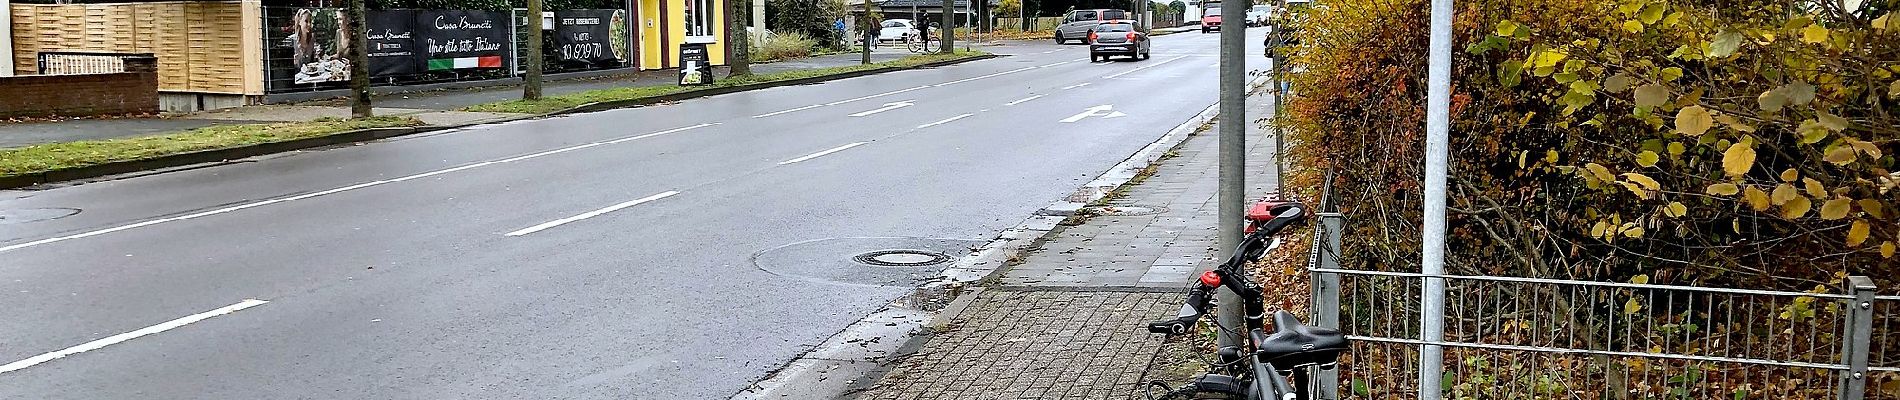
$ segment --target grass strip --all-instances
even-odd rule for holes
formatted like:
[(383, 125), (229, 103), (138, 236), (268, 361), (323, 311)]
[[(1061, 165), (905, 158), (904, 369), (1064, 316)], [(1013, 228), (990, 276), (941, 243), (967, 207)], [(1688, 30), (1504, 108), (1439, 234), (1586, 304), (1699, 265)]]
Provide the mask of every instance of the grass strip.
[(407, 117), (376, 117), (350, 120), (325, 119), (307, 122), (229, 125), (213, 126), (166, 134), (138, 137), (43, 144), (11, 149), (0, 149), (0, 176), (17, 176), (117, 162), (154, 158), (178, 154), (316, 137), (363, 129), (422, 125), (420, 121)]

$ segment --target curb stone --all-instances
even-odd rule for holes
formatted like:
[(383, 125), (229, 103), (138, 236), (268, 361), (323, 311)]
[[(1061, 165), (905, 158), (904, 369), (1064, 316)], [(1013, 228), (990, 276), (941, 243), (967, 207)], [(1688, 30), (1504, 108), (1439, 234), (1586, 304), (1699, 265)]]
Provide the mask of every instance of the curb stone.
[(52, 183), (73, 181), (198, 164), (221, 163), (251, 157), (328, 146), (370, 141), (431, 132), (563, 115), (634, 107), (769, 88), (817, 83), (906, 70), (932, 68), (1000, 57), (994, 53), (904, 67), (888, 67), (813, 77), (683, 92), (639, 99), (591, 103), (547, 114), (510, 117), (474, 123), (410, 127), (374, 128), (341, 132), (323, 136), (167, 155), (150, 158), (122, 161), (11, 176), (0, 176), (0, 189), (14, 189)]

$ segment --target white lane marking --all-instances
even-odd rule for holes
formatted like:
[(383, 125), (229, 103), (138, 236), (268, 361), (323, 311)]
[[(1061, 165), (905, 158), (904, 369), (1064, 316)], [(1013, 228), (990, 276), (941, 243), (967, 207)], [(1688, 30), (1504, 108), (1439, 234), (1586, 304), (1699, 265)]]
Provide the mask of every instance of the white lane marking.
[(1091, 83), (1087, 82), (1083, 82), (1085, 83), (1081, 83), (1064, 87), (1063, 86), (1062, 90), (1065, 90), (1077, 88), (1089, 85)]
[(1082, 112), (1061, 120), (1062, 123), (1073, 123), (1092, 116), (1102, 116), (1106, 118), (1120, 117), (1127, 115), (1118, 111), (1112, 111), (1112, 105), (1097, 105), (1099, 106), (1089, 107)]
[(943, 124), (955, 121), (963, 118), (968, 117), (974, 115), (971, 113), (966, 113), (952, 117), (942, 120), (921, 125), (918, 126), (919, 129)]
[(1106, 79), (1112, 79), (1124, 75), (1150, 68), (1188, 57), (1186, 54), (1182, 56), (1179, 56), (1159, 62), (1146, 65), (1126, 71), (1110, 75), (1103, 77)]
[(914, 105), (913, 100), (907, 100), (890, 103), (887, 103), (882, 107), (870, 110), (860, 112), (848, 115), (851, 117), (861, 117)]
[(618, 210), (676, 195), (679, 191), (668, 191), (661, 193), (630, 201), (617, 204), (604, 208), (565, 218), (555, 220), (507, 233), (505, 236), (520, 236), (533, 233), (568, 223), (594, 217)]
[(836, 101), (824, 104), (828, 106), (843, 104), (867, 99), (885, 96), (912, 91), (930, 88), (933, 86), (925, 85), (927, 86), (922, 86), (888, 92), (844, 100)]
[(750, 118), (762, 118), (785, 114), (793, 112), (806, 110), (825, 106), (822, 104), (816, 104), (807, 106), (758, 115), (753, 116)]
[(372, 181), (294, 196), (260, 201), (184, 215), (151, 220), (103, 229), (44, 239), (0, 247), (0, 252), (4, 252), (51, 243), (94, 236), (164, 223), (179, 221), (220, 214), (267, 205), (301, 200), (353, 190), (416, 179), (486, 166), (513, 162), (597, 146), (620, 143), (717, 125), (720, 123), (703, 123), (695, 125), (613, 140), (588, 143), (499, 160), (487, 161), (390, 179)]
[(855, 142), (801, 157), (783, 161), (778, 163), (778, 165), (785, 165), (805, 161), (840, 151), (868, 143), (866, 142)]
[(1050, 54), (1061, 50), (1059, 49), (1057, 50), (1053, 50), (1041, 52), (1040, 54)]
[(1022, 68), (1015, 68), (1015, 70), (1005, 70), (1005, 72), (996, 72), (996, 74), (986, 74), (986, 76), (973, 76), (973, 78), (963, 78), (963, 80), (955, 80), (952, 82), (937, 83), (937, 85), (931, 85), (931, 87), (944, 87), (944, 85), (956, 85), (956, 83), (971, 82), (974, 80), (982, 80), (982, 78), (996, 78), (996, 76), (1007, 76), (1007, 74), (1016, 74), (1016, 72), (1024, 72), (1024, 70), (1034, 70), (1034, 68), (1041, 68), (1041, 66), (1022, 66)]
[(269, 301), (253, 299), (247, 299), (238, 303), (213, 310), (176, 319), (155, 325), (89, 342), (57, 351), (36, 356), (4, 365), (0, 365), (0, 373), (15, 371), (75, 354), (98, 349), (140, 337), (165, 331), (213, 317), (264, 304)]
[(1003, 104), (1006, 106), (1011, 106), (1034, 100), (1046, 96), (1042, 94), (1039, 94), (1028, 97)]

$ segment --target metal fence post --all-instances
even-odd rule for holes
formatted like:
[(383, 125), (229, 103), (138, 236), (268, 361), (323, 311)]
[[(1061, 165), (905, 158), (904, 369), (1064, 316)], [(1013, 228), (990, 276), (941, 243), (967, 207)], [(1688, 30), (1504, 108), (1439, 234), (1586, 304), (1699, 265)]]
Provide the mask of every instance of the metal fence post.
[(1872, 332), (1872, 308), (1876, 287), (1871, 279), (1865, 276), (1849, 276), (1847, 280), (1847, 292), (1854, 297), (1849, 305), (1843, 331), (1843, 341), (1841, 361), (1848, 368), (1842, 371), (1839, 380), (1838, 400), (1861, 400), (1865, 396)]
[[(1314, 272), (1311, 278), (1313, 282), (1311, 323), (1316, 326), (1334, 328), (1340, 328), (1339, 320), (1341, 280), (1340, 274), (1333, 272)], [(1344, 215), (1334, 212), (1319, 213), (1321, 226), (1315, 267), (1326, 270), (1333, 270), (1339, 268), (1339, 258)], [(1316, 400), (1338, 400), (1338, 369), (1320, 370), (1316, 380)]]

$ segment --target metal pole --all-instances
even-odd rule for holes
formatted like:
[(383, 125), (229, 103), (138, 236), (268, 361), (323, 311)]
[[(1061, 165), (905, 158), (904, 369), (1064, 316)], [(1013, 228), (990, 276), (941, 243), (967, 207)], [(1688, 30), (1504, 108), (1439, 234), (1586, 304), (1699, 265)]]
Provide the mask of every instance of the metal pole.
[(1432, 0), (1429, 48), (1427, 134), (1424, 190), (1422, 269), (1424, 280), (1421, 291), (1421, 340), (1427, 343), (1420, 348), (1419, 388), (1421, 400), (1441, 400), (1443, 360), (1443, 347), (1429, 343), (1442, 342), (1445, 299), (1444, 265), (1448, 166), (1449, 109), (1453, 8), (1453, 0)]
[[(1319, 327), (1340, 328), (1339, 322), (1341, 278), (1338, 273), (1316, 273), (1312, 275), (1313, 291), (1311, 307), (1312, 324)], [(1321, 223), (1321, 231), (1319, 236), (1323, 241), (1318, 248), (1319, 253), (1317, 267), (1325, 269), (1338, 269), (1343, 227), (1343, 214), (1332, 212), (1323, 212), (1318, 215)], [(1338, 369), (1321, 370), (1316, 380), (1315, 400), (1338, 400)]]
[[(1220, 259), (1227, 259), (1241, 241), (1245, 196), (1245, 134), (1247, 119), (1245, 114), (1244, 93), (1245, 68), (1244, 54), (1245, 28), (1223, 23), (1219, 40), (1220, 49), (1219, 74), (1219, 124), (1220, 128), (1219, 151), (1219, 239)], [(1216, 296), (1219, 306), (1217, 320), (1222, 326), (1238, 330), (1244, 327), (1243, 299), (1223, 286)], [(1237, 4), (1223, 4), (1223, 21), (1243, 21), (1249, 0), (1229, 0)], [(1222, 330), (1217, 336), (1219, 346), (1240, 346), (1243, 340), (1234, 332)]]
[(1863, 276), (1850, 276), (1847, 280), (1847, 293), (1856, 297), (1848, 306), (1841, 356), (1842, 363), (1849, 368), (1840, 372), (1839, 385), (1839, 400), (1862, 400), (1865, 396), (1871, 343), (1873, 315), (1872, 307), (1875, 293), (1877, 288), (1869, 277)]

